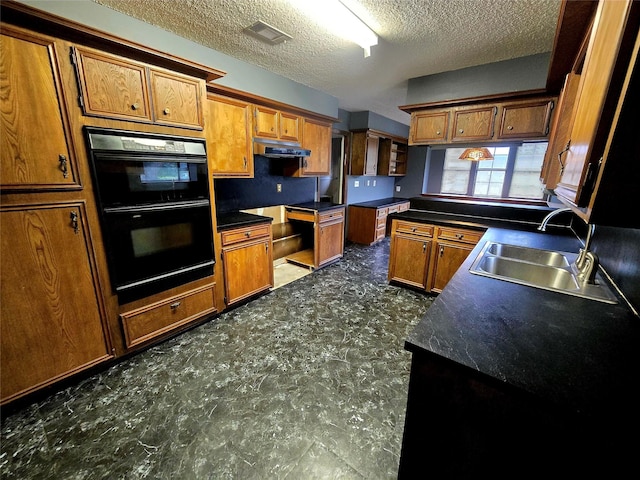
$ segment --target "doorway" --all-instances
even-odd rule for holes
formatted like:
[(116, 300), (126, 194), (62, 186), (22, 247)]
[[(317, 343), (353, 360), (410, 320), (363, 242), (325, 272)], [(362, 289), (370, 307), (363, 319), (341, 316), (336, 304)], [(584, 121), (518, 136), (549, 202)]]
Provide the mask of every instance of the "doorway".
[(344, 204), (346, 199), (346, 177), (349, 146), (349, 132), (334, 130), (332, 135), (331, 152), (331, 168), (330, 175), (326, 177), (318, 177), (318, 182), (317, 189), (319, 201), (329, 201), (338, 204)]

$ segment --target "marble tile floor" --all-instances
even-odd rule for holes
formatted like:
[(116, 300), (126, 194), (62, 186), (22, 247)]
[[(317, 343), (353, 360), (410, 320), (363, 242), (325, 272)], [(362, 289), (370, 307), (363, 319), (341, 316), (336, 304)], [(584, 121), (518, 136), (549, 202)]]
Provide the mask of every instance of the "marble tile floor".
[(373, 246), (346, 245), (344, 259), (219, 316), (208, 322), (10, 414), (2, 420), (0, 462), (1, 479), (391, 479), (397, 477), (411, 356), (403, 349), (404, 339), (432, 303), (431, 296), (387, 284), (386, 277), (390, 239)]

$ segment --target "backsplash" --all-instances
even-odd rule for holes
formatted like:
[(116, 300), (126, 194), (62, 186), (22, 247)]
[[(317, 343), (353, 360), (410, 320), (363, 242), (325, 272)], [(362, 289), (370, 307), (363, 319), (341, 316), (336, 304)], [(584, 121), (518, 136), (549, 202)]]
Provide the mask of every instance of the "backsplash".
[[(282, 176), (283, 164), (280, 159), (271, 159), (257, 155), (254, 158), (254, 178), (238, 179), (215, 179), (214, 183), (217, 214), (222, 214), (240, 210), (277, 205), (288, 205), (312, 201), (315, 199), (316, 178), (302, 178)], [(276, 191), (279, 183), (281, 187), (281, 192)]]
[(612, 227), (596, 226), (591, 245), (591, 250), (598, 255), (600, 263), (618, 286), (637, 312), (640, 311), (640, 229), (620, 228)]

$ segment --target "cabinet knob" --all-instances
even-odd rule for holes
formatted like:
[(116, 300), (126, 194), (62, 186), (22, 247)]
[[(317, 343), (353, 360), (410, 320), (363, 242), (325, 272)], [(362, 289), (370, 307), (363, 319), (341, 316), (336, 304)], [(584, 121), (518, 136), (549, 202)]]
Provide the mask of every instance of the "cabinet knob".
[(163, 110), (163, 114), (168, 115), (170, 115), (171, 111), (170, 108), (166, 108)]
[(411, 230), (412, 232), (416, 232), (417, 228), (416, 227), (412, 227)]
[(68, 178), (68, 168), (67, 159), (65, 155), (60, 154), (59, 156), (59, 160), (60, 170), (62, 171), (63, 177), (64, 178)]
[(441, 131), (436, 131), (436, 135), (441, 135)]
[(463, 129), (459, 129), (459, 133), (462, 133), (460, 134), (464, 133), (464, 130)]
[(139, 108), (139, 104), (137, 103), (135, 103), (131, 105), (131, 109), (134, 110), (138, 110)]
[(510, 125), (508, 126), (507, 127), (508, 130), (513, 130), (513, 126)]
[(465, 236), (462, 234), (457, 234), (455, 235), (458, 240), (460, 240)]
[(245, 235), (247, 238), (251, 236), (251, 232), (250, 231), (246, 231), (248, 232), (245, 232)]
[(426, 242), (423, 242), (423, 253), (426, 253)]
[(181, 304), (181, 301), (178, 301), (171, 304), (170, 303), (170, 308), (173, 310), (177, 309)]

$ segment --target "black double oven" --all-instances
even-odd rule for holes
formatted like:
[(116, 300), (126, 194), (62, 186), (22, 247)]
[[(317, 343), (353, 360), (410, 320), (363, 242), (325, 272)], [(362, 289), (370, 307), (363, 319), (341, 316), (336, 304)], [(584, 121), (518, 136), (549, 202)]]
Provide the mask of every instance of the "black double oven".
[(111, 282), (121, 305), (213, 274), (214, 260), (213, 237), (206, 151), (206, 145), (203, 139), (150, 134), (118, 130), (85, 127), (98, 205), (100, 210), (103, 238), (107, 253)]

